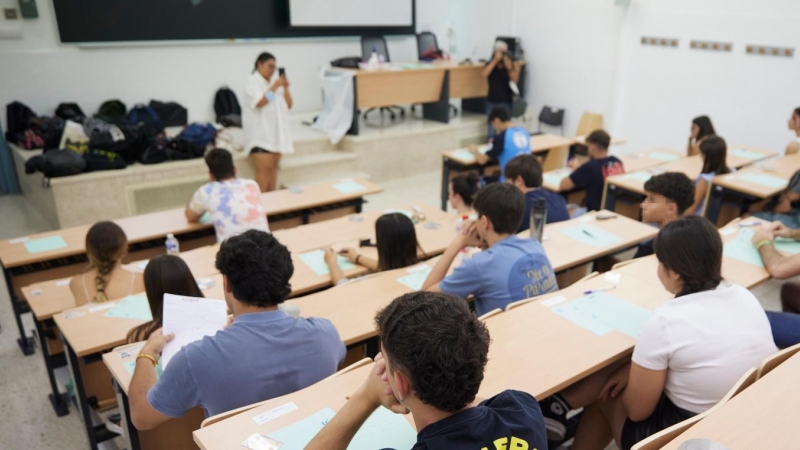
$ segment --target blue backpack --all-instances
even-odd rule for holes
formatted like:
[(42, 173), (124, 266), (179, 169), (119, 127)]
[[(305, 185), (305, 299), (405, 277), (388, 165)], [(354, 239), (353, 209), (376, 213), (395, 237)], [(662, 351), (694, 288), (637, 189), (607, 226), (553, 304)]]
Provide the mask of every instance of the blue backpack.
[(136, 104), (130, 111), (127, 116), (127, 121), (132, 124), (139, 126), (149, 133), (156, 134), (163, 132), (165, 127), (157, 112), (152, 107), (142, 104)]
[(192, 123), (186, 127), (176, 136), (175, 141), (179, 146), (188, 146), (193, 154), (200, 156), (204, 154), (206, 147), (214, 142), (218, 130), (210, 123), (203, 124), (197, 123)]

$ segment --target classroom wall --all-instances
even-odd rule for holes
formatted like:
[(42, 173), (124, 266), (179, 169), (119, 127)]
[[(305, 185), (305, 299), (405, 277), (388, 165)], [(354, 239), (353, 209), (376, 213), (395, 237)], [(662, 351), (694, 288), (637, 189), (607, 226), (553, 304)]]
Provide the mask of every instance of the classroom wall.
[[(228, 85), (239, 94), (258, 54), (266, 50), (276, 55), (279, 66), (285, 66), (292, 85), (296, 111), (318, 111), (321, 106), (319, 69), (338, 57), (360, 55), (359, 38), (343, 38), (276, 40), (242, 43), (204, 43), (148, 45), (85, 48), (60, 44), (52, 1), (38, 1), (39, 19), (8, 21), (0, 16), (0, 31), (21, 30), (23, 39), (0, 39), (0, 119), (5, 124), (5, 105), (14, 100), (22, 101), (41, 114), (52, 114), (59, 101), (76, 101), (90, 115), (105, 100), (118, 97), (129, 106), (152, 99), (178, 101), (189, 109), (189, 120), (213, 120), (213, 95), (220, 86)], [(439, 35), (440, 45), (449, 45), (446, 35), (449, 20), (450, 0), (417, 0), (417, 21), (419, 30), (432, 30)], [(388, 37), (390, 56), (397, 61), (416, 60), (416, 41), (414, 36)], [(0, 0), (0, 8), (15, 6), (18, 0)]]
[[(633, 0), (623, 26), (614, 111), (613, 128), (619, 135), (628, 139), (625, 152), (657, 146), (667, 146), (684, 150), (688, 138), (691, 118), (703, 114), (710, 115), (719, 134), (731, 144), (737, 143), (755, 145), (782, 152), (794, 134), (786, 129), (791, 111), (800, 105), (800, 92), (797, 87), (800, 76), (800, 53), (791, 58), (747, 55), (744, 51), (746, 44), (753, 44), (794, 47), (800, 51), (800, 3), (795, 0), (705, 0)], [(734, 45), (732, 53), (689, 49), (690, 39), (730, 42)], [(678, 48), (643, 46), (638, 41), (643, 36), (664, 37), (681, 39)]]

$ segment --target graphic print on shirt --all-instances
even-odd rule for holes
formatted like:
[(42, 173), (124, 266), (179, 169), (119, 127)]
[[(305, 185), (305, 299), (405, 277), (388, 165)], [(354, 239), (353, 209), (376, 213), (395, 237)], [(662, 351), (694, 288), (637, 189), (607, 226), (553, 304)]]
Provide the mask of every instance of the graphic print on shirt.
[(618, 161), (614, 161), (616, 162), (608, 163), (604, 164), (601, 168), (602, 175), (604, 180), (609, 176), (624, 174), (625, 172), (623, 164)]
[(509, 295), (514, 301), (537, 296), (556, 290), (557, 290), (557, 281), (545, 254), (528, 254), (516, 261), (509, 274), (508, 282)]
[(493, 447), (482, 447), (481, 450), (538, 450), (535, 448), (530, 448), (528, 442), (520, 438), (514, 436), (509, 437), (505, 437), (499, 438), (493, 441)]

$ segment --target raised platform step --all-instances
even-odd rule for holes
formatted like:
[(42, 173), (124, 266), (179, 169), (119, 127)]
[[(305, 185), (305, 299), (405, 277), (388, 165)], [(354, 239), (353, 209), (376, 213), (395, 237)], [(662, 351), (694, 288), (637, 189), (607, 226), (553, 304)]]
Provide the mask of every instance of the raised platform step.
[(286, 155), (281, 161), (279, 175), (279, 185), (291, 187), (318, 182), (328, 179), (353, 178), (357, 172), (357, 158), (356, 153), (336, 151), (304, 155)]

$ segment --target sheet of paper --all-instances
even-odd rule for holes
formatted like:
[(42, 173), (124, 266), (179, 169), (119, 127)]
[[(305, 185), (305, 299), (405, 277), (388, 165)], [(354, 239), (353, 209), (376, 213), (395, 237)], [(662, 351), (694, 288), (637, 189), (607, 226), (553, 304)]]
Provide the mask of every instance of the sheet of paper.
[(141, 295), (132, 295), (124, 298), (112, 309), (105, 313), (105, 317), (112, 317), (148, 321), (152, 321), (153, 319), (149, 304), (147, 298)]
[(24, 244), (28, 253), (32, 254), (51, 251), (64, 248), (67, 248), (67, 244), (64, 240), (61, 235), (57, 235), (48, 237), (28, 240), (24, 242)]
[(281, 450), (303, 450), (315, 435), (333, 418), (335, 414), (333, 410), (329, 408), (325, 408), (309, 416), (270, 434), (269, 437), (283, 443)]
[(653, 152), (648, 154), (648, 158), (657, 160), (666, 161), (676, 161), (682, 158), (681, 156), (669, 153), (657, 152)]
[(209, 225), (213, 223), (213, 219), (212, 219), (210, 214), (207, 210), (199, 219), (199, 223), (206, 225)]
[(422, 289), (422, 286), (425, 280), (426, 280), (432, 269), (431, 267), (425, 265), (426, 268), (421, 270), (417, 270), (410, 273), (397, 279), (397, 281), (409, 287), (414, 291), (418, 291)]
[(458, 159), (467, 162), (473, 162), (475, 161), (475, 157), (469, 150), (461, 149), (457, 149), (452, 152), (453, 156)]
[(753, 228), (743, 228), (739, 230), (738, 235), (724, 244), (723, 256), (733, 258), (758, 267), (764, 267), (761, 257), (758, 251), (752, 243), (752, 238), (755, 232)]
[(792, 255), (800, 253), (800, 242), (793, 239), (777, 238), (774, 242), (774, 246), (779, 252)]
[(598, 292), (575, 299), (552, 308), (551, 311), (595, 334), (601, 336), (615, 330), (631, 337), (636, 338), (652, 315), (651, 311), (629, 302), (602, 292)]
[(647, 172), (640, 171), (638, 172), (634, 172), (627, 174), (623, 175), (624, 178), (643, 182), (647, 182), (651, 177), (652, 179), (652, 174)]
[(253, 419), (257, 425), (261, 425), (298, 409), (298, 406), (293, 402), (289, 402), (260, 414), (253, 417)]
[(752, 160), (764, 158), (764, 155), (758, 152), (757, 152), (742, 148), (737, 148), (730, 152), (732, 155), (740, 158)]
[(735, 176), (736, 179), (747, 182), (775, 189), (780, 189), (785, 188), (788, 184), (788, 180), (773, 175), (758, 173), (740, 173)]
[(333, 185), (334, 188), (340, 192), (346, 194), (363, 191), (366, 190), (366, 187), (354, 181), (351, 180), (347, 181), (342, 181)]
[(554, 186), (560, 186), (562, 180), (570, 175), (570, 171), (560, 171), (556, 172), (546, 173), (543, 176), (545, 183), (550, 184)]
[[(316, 274), (320, 276), (329, 275), (330, 271), (324, 259), (324, 250), (320, 249), (312, 251), (300, 255), (301, 260)], [(355, 268), (355, 265), (341, 255), (337, 256), (338, 265), (342, 270), (346, 272)]]
[(217, 332), (223, 329), (227, 323), (227, 307), (225, 301), (212, 299), (188, 297), (165, 294), (163, 306), (163, 334), (175, 333), (175, 338), (165, 345), (162, 353), (163, 367), (166, 368), (173, 357), (183, 346), (201, 339), (206, 336), (212, 336)]
[[(132, 375), (135, 369), (136, 365), (136, 359), (125, 362), (122, 366)], [(163, 359), (159, 359), (158, 363), (156, 366), (156, 377), (159, 379), (163, 372), (162, 363)], [(152, 362), (148, 361), (147, 364), (152, 364)]]
[(17, 238), (9, 240), (8, 243), (12, 245), (21, 243), (29, 241), (31, 239), (28, 237), (20, 237), (22, 238)]
[(587, 223), (580, 223), (560, 230), (561, 233), (576, 241), (589, 245), (597, 247), (602, 247), (615, 244), (622, 241), (622, 238), (614, 234)]

